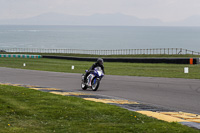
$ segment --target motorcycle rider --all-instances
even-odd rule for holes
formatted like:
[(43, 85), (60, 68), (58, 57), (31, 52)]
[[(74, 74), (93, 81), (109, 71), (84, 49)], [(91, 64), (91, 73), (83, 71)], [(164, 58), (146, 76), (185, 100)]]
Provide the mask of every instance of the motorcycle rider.
[(94, 68), (98, 67), (102, 67), (101, 68), (104, 74), (105, 74), (103, 63), (104, 62), (102, 58), (98, 58), (96, 62), (97, 63), (94, 63), (86, 73), (84, 77), (84, 81), (86, 84), (87, 80), (87, 76), (94, 70)]

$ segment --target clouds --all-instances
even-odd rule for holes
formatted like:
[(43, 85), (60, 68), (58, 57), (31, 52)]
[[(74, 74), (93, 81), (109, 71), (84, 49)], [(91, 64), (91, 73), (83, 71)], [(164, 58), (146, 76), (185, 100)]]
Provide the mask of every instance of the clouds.
[(54, 12), (63, 13), (71, 15), (90, 15), (98, 13), (106, 14), (107, 13), (121, 13), (134, 16), (141, 18), (156, 18), (160, 19), (164, 21), (174, 21), (184, 19), (190, 16), (196, 15), (200, 15), (200, 0), (0, 0), (0, 19), (15, 18), (23, 18), (35, 16), (44, 13), (50, 12)]

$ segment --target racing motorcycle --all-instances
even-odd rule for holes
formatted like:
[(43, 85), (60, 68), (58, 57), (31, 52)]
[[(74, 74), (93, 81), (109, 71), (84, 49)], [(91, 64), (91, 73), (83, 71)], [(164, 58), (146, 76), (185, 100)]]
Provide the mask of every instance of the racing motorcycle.
[[(101, 68), (102, 67), (96, 67), (93, 72), (92, 70), (88, 76), (87, 75), (87, 80), (85, 84), (84, 79), (85, 74), (82, 75), (82, 78), (81, 87), (84, 91), (85, 90), (88, 88), (90, 88), (94, 91), (96, 91), (98, 88), (100, 84), (101, 79), (103, 78), (104, 74)], [(88, 72), (88, 70), (85, 71)]]

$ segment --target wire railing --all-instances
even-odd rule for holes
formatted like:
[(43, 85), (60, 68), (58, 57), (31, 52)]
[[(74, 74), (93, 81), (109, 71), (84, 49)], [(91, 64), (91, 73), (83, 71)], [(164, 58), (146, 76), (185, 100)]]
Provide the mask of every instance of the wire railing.
[(1, 52), (18, 53), (58, 53), (75, 54), (82, 54), (99, 55), (157, 55), (155, 54), (160, 55), (184, 55), (188, 54), (195, 55), (200, 55), (200, 52), (196, 52), (191, 50), (180, 48), (163, 48), (145, 49), (125, 49), (107, 50), (92, 50), (74, 49), (50, 49), (32, 48), (4, 48), (0, 49), (0, 54)]

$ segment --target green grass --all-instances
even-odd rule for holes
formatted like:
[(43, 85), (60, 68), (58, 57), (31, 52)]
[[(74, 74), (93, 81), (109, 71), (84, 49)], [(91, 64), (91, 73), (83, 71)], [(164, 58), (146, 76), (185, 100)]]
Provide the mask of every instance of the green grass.
[[(138, 63), (116, 63), (106, 62), (104, 63), (106, 75), (123, 75), (134, 76), (155, 77), (159, 77), (178, 78), (199, 79), (200, 79), (200, 65), (192, 65), (172, 64), (158, 64)], [(94, 62), (78, 61), (67, 60), (57, 59), (47, 59), (43, 58), (39, 59), (35, 59), (15, 58), (0, 58), (0, 67), (8, 67), (12, 68), (29, 69), (35, 70), (50, 71), (58, 72), (75, 73), (84, 73), (85, 70), (90, 68), (91, 66)], [(184, 67), (189, 67), (189, 73), (187, 74), (184, 73)], [(71, 68), (72, 64), (73, 66), (74, 64), (75, 68), (73, 71)], [(23, 67), (23, 63), (26, 63), (26, 67)]]
[(47, 133), (56, 132), (60, 133), (73, 132), (124, 132), (147, 133), (164, 132), (175, 133), (179, 132), (192, 133), (196, 133), (200, 131), (177, 123), (169, 123), (151, 118), (140, 114), (135, 112), (129, 111), (125, 109), (112, 105), (87, 101), (80, 98), (67, 96), (61, 96), (39, 91), (28, 89), (28, 88), (0, 85), (0, 133)]

